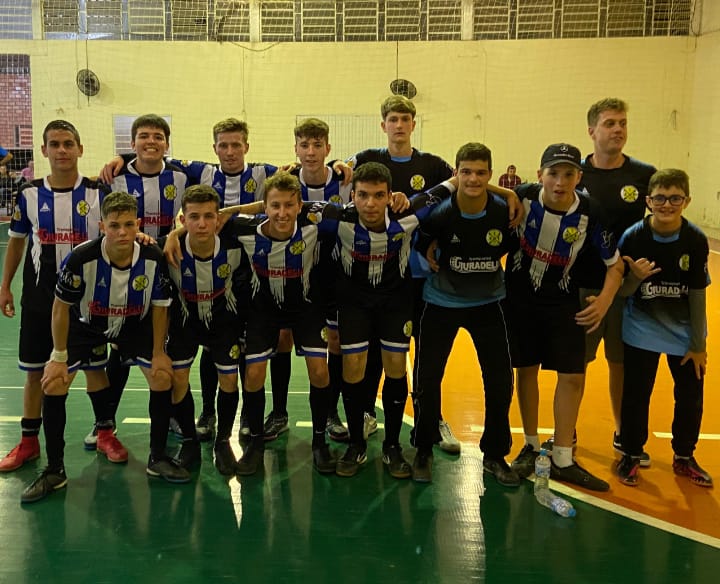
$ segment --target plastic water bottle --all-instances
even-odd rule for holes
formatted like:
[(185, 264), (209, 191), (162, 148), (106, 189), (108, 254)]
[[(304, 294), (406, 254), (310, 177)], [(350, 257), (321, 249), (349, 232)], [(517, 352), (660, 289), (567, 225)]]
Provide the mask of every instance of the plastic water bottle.
[(544, 448), (536, 458), (535, 467), (536, 478), (534, 486), (534, 493), (537, 501), (542, 505), (550, 509), (560, 516), (567, 517), (574, 517), (576, 512), (571, 503), (549, 490), (549, 480), (551, 468), (551, 463)]

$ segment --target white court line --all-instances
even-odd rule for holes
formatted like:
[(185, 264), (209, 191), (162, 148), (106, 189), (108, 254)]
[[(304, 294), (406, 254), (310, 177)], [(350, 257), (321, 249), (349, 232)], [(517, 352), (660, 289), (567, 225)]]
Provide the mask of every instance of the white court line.
[[(715, 434), (699, 433), (699, 439), (703, 440), (720, 440), (720, 434)], [(653, 432), (654, 436), (659, 438), (672, 439), (672, 433), (666, 432)]]

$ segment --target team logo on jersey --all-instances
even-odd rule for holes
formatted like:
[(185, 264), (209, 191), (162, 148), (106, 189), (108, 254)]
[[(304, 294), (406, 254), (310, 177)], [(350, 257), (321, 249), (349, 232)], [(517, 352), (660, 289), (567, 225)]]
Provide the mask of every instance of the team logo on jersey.
[(106, 344), (102, 344), (94, 347), (91, 349), (92, 354), (100, 356), (101, 355), (105, 354), (107, 348)]
[(238, 344), (234, 344), (230, 349), (228, 355), (234, 360), (239, 359), (240, 353), (240, 347)]
[(403, 334), (409, 339), (412, 335), (413, 326), (411, 320), (408, 320), (403, 326)]
[(339, 195), (333, 195), (329, 198), (329, 202), (333, 203), (334, 204), (339, 205), (343, 203), (342, 197)]
[(290, 246), (289, 250), (292, 255), (301, 255), (306, 248), (306, 244), (304, 240), (299, 241), (295, 242)]
[(682, 271), (688, 271), (690, 267), (690, 258), (688, 254), (684, 254), (680, 257), (679, 262), (679, 266)]
[(568, 227), (563, 231), (562, 238), (566, 243), (573, 243), (577, 241), (579, 237), (579, 233), (577, 227)]
[(621, 188), (620, 194), (623, 201), (627, 203), (632, 203), (636, 201), (639, 197), (639, 193), (636, 187), (632, 185), (626, 185)]
[(307, 214), (307, 220), (313, 224), (317, 224), (321, 222), (322, 218), (322, 213), (311, 212)]
[(223, 279), (227, 279), (230, 276), (231, 272), (231, 267), (229, 263), (226, 263), (219, 266), (218, 265), (217, 272), (217, 276)]
[(325, 326), (321, 329), (320, 333), (321, 339), (324, 341), (322, 342), (327, 342), (328, 340), (328, 328), (329, 327)]
[(244, 188), (245, 192), (250, 193), (255, 193), (255, 192), (257, 188), (257, 183), (254, 179), (250, 178), (246, 183)]
[(74, 275), (74, 273), (71, 277), (71, 281), (70, 284), (72, 288), (76, 289), (80, 288), (82, 281), (80, 276), (78, 275)]
[(16, 205), (14, 209), (13, 218), (14, 220), (19, 221), (21, 218), (21, 213), (20, 209), (18, 205)]
[(497, 229), (492, 229), (487, 232), (486, 236), (486, 240), (489, 245), (496, 247), (500, 245), (503, 239), (502, 232)]
[(415, 175), (411, 177), (410, 182), (411, 188), (416, 191), (423, 189), (425, 185), (425, 178), (421, 175)]
[(140, 275), (135, 277), (132, 283), (132, 288), (136, 291), (140, 291), (144, 290), (148, 287), (149, 283), (149, 278), (145, 275)]
[(181, 163), (182, 166), (186, 167), (190, 165), (190, 161), (188, 160), (182, 160)]
[(346, 163), (351, 169), (354, 168), (354, 167), (356, 163), (355, 159), (351, 159), (347, 161), (346, 162)]
[(401, 232), (396, 234), (392, 237), (392, 241), (397, 242), (403, 240), (405, 237), (405, 232)]
[(176, 185), (168, 185), (164, 188), (163, 193), (163, 195), (166, 200), (172, 201), (176, 199), (177, 195), (177, 190), (175, 186)]
[(79, 215), (83, 217), (87, 215), (88, 214), (90, 209), (90, 205), (84, 200), (82, 200), (77, 203), (76, 210)]

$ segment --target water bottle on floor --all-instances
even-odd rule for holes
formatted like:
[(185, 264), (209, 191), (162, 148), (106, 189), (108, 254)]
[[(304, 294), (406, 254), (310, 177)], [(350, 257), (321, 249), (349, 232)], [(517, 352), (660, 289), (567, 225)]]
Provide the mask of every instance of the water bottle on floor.
[(536, 478), (534, 486), (534, 493), (537, 501), (542, 505), (552, 510), (559, 515), (565, 517), (574, 517), (576, 512), (571, 503), (549, 490), (549, 481), (551, 466), (550, 460), (544, 448), (536, 458), (535, 469)]

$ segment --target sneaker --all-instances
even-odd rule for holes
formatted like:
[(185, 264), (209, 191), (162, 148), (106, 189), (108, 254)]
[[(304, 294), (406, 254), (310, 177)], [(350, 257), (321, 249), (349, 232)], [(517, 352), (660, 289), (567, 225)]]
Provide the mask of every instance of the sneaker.
[(0, 461), (0, 472), (8, 472), (16, 470), (26, 463), (39, 458), (40, 452), (39, 440), (38, 436), (22, 437), (20, 442)]
[(278, 438), (279, 435), (284, 432), (289, 430), (288, 417), (287, 415), (277, 416), (272, 412), (269, 413), (265, 421), (263, 428), (263, 437), (265, 441), (272, 441)]
[(327, 444), (323, 444), (323, 445), (312, 450), (313, 458), (313, 466), (320, 474), (334, 474), (336, 471), (336, 467), (337, 461), (335, 457), (331, 452)]
[(191, 439), (183, 439), (177, 452), (172, 460), (178, 466), (189, 471), (201, 465), (201, 451), (199, 441)]
[(21, 503), (30, 503), (38, 501), (46, 497), (56, 491), (65, 487), (67, 483), (67, 478), (64, 469), (57, 471), (50, 471), (47, 467), (31, 484), (24, 489), (21, 495)]
[(235, 474), (241, 476), (247, 476), (255, 474), (258, 470), (264, 466), (264, 445), (261, 436), (260, 440), (254, 439), (252, 440), (242, 456), (236, 463)]
[(231, 446), (228, 440), (224, 440), (215, 443), (214, 448), (214, 462), (215, 466), (220, 473), (225, 476), (230, 476), (235, 474), (236, 468), (236, 459)]
[(156, 459), (151, 455), (148, 460), (146, 470), (146, 474), (152, 477), (157, 477), (162, 478), (168, 482), (180, 484), (189, 482), (191, 477), (189, 472), (185, 469), (180, 467), (168, 457), (164, 457)]
[(112, 428), (98, 429), (96, 448), (97, 452), (104, 454), (110, 462), (117, 463), (125, 463), (128, 459), (128, 451), (116, 437)]
[(510, 466), (512, 470), (514, 470), (521, 479), (526, 478), (533, 474), (535, 469), (535, 462), (540, 452), (535, 451), (532, 445), (526, 444), (521, 450), (517, 457), (513, 460)]
[(413, 481), (423, 483), (428, 483), (432, 481), (432, 473), (433, 457), (431, 449), (418, 448), (412, 467), (412, 477)]
[[(93, 428), (83, 440), (84, 449), (89, 451), (96, 450), (97, 440), (97, 432), (98, 434), (97, 424), (93, 424)], [(113, 433), (117, 435), (117, 429), (114, 423), (113, 426)]]
[(368, 437), (376, 433), (378, 429), (377, 425), (377, 421), (376, 417), (366, 411), (364, 414), (363, 435), (363, 439), (367, 442)]
[(172, 416), (169, 421), (169, 432), (175, 435), (176, 438), (181, 439), (184, 437), (180, 426), (177, 420)]
[(459, 454), (461, 450), (461, 444), (454, 435), (448, 423), (444, 420), (439, 420), (439, 429), (441, 440), (438, 445), (444, 451), (453, 454)]
[(343, 456), (337, 461), (336, 470), (336, 475), (343, 477), (351, 477), (357, 474), (360, 465), (365, 463), (367, 460), (366, 450), (357, 444), (351, 443), (347, 448)]
[(410, 478), (412, 474), (412, 469), (402, 454), (401, 446), (397, 445), (388, 446), (383, 448), (383, 462), (392, 478), (403, 479)]
[(693, 456), (687, 459), (674, 457), (673, 464), (673, 470), (676, 475), (685, 476), (689, 477), (690, 481), (696, 485), (709, 488), (713, 487), (713, 479), (697, 462)]
[(216, 418), (215, 414), (207, 414), (201, 413), (196, 422), (196, 430), (197, 436), (200, 441), (209, 441), (214, 438), (216, 429)]
[(331, 440), (338, 442), (347, 442), (349, 439), (349, 433), (346, 427), (340, 419), (337, 411), (336, 411), (327, 417), (326, 432)]
[(617, 462), (616, 471), (618, 477), (621, 483), (630, 486), (637, 486), (638, 483), (639, 459), (626, 454), (624, 454), (621, 459)]
[(239, 434), (238, 438), (240, 443), (246, 442), (250, 440), (251, 436), (250, 428), (246, 417), (241, 414), (240, 421), (240, 425)]
[(559, 468), (553, 461), (551, 464), (551, 478), (558, 481), (570, 483), (590, 490), (603, 492), (608, 491), (610, 487), (608, 483), (597, 477), (596, 477), (576, 463), (574, 463), (568, 467)]
[[(615, 433), (613, 433), (613, 449), (619, 454), (623, 456), (626, 454), (623, 448), (618, 435)], [(641, 467), (646, 468), (651, 466), (651, 459), (649, 454), (643, 450), (638, 460)]]
[(518, 487), (521, 483), (521, 479), (517, 471), (510, 467), (503, 458), (494, 459), (484, 456), (483, 461), (483, 470), (495, 476), (497, 482), (504, 486), (511, 487)]
[[(541, 444), (541, 448), (546, 450), (548, 456), (552, 456), (552, 452), (554, 444), (554, 435), (550, 437), (545, 441)], [(578, 432), (574, 431), (572, 443), (573, 453), (574, 456), (577, 449), (577, 433)]]

